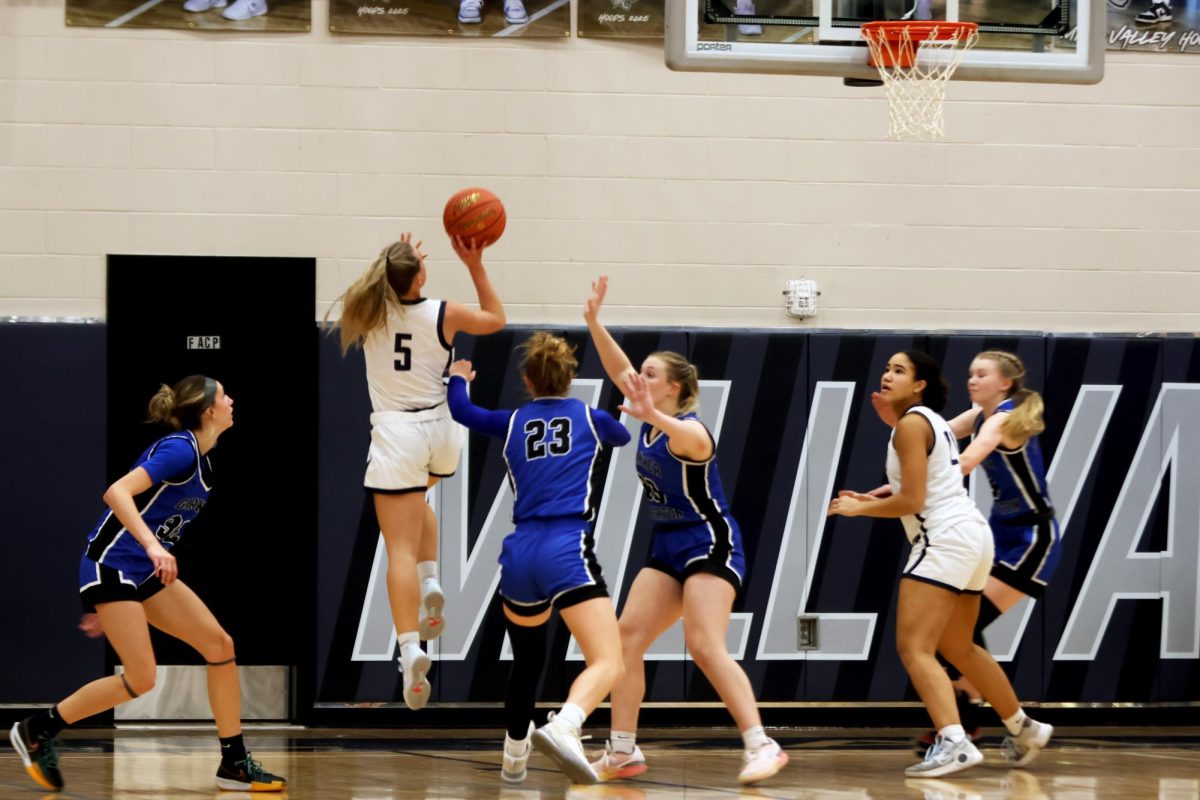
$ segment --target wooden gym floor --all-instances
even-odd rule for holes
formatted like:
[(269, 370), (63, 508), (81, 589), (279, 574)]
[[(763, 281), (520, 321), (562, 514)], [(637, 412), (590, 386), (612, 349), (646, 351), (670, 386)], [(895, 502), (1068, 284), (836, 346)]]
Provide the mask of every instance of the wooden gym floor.
[[(247, 743), (266, 768), (290, 779), (285, 797), (319, 800), (390, 800), (402, 798), (447, 798), (503, 800), (556, 800), (560, 798), (621, 798), (635, 800), (749, 797), (816, 800), (854, 800), (858, 798), (910, 798), (917, 800), (1095, 800), (1110, 798), (1154, 798), (1158, 800), (1200, 800), (1200, 728), (1062, 728), (1049, 749), (1029, 769), (1011, 770), (1001, 760), (995, 735), (984, 740), (985, 763), (960, 776), (933, 780), (906, 780), (901, 770), (916, 760), (910, 753), (912, 730), (790, 729), (771, 731), (792, 758), (783, 772), (755, 788), (739, 787), (740, 743), (724, 729), (655, 729), (644, 732), (641, 744), (651, 767), (639, 780), (573, 788), (541, 755), (533, 755), (526, 783), (513, 787), (500, 782), (498, 768), (503, 732), (333, 729), (248, 729)], [(215, 731), (159, 728), (67, 732), (60, 753), (66, 787), (62, 793), (46, 794), (27, 778), (17, 756), (9, 749), (0, 761), (0, 797), (7, 799), (58, 797), (66, 800), (249, 799), (252, 794), (218, 791), (211, 780), (217, 764)], [(589, 751), (601, 742), (584, 741)]]

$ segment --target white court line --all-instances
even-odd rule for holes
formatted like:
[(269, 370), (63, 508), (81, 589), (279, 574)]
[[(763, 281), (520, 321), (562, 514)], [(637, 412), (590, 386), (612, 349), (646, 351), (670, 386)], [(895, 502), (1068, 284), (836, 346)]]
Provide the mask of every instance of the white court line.
[(1154, 753), (1130, 752), (1122, 751), (1120, 755), (1126, 755), (1140, 757), (1187, 761), (1195, 763), (1200, 763), (1200, 758), (1190, 758), (1182, 756), (1176, 756)]
[(555, 0), (557, 1), (538, 12), (532, 15), (527, 22), (517, 25), (511, 25), (497, 32), (493, 37), (507, 37), (515, 34), (530, 24), (567, 4), (570, 0)]
[(129, 12), (111, 21), (104, 26), (108, 28), (114, 28), (119, 27), (140, 15), (160, 4), (164, 0), (146, 0), (148, 1)]

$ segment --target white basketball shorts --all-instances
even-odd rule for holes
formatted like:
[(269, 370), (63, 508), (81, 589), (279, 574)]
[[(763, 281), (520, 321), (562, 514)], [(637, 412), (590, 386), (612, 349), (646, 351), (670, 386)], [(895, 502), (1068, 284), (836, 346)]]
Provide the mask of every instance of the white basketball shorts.
[(445, 478), (454, 474), (458, 465), (462, 444), (461, 428), (451, 417), (447, 406), (443, 404), (435, 408), (414, 412), (392, 411), (376, 412), (371, 415), (372, 432), (364, 485), (369, 490), (388, 493), (399, 493), (427, 490), (430, 477)]
[(990, 528), (982, 518), (963, 517), (918, 535), (903, 573), (904, 577), (910, 578), (946, 588), (959, 593), (981, 593), (985, 585), (993, 564), (994, 546)]

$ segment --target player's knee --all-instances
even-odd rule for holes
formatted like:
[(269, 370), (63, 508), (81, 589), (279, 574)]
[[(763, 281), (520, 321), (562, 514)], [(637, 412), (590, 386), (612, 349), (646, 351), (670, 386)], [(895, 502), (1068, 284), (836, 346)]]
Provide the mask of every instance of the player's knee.
[[(907, 667), (923, 658), (933, 658), (936, 650), (923, 641), (913, 638), (897, 638), (897, 648), (901, 661)], [(948, 653), (946, 658), (950, 658)]]
[(154, 661), (148, 663), (126, 666), (123, 674), (125, 689), (132, 695), (141, 696), (149, 692), (154, 688), (156, 681), (156, 665)]
[(649, 647), (653, 640), (646, 632), (629, 623), (620, 620), (619, 624), (620, 642), (622, 651), (626, 657), (641, 658)]
[(220, 629), (214, 632), (200, 649), (200, 653), (208, 664), (221, 664), (235, 659), (235, 652), (233, 639), (226, 631)]
[(685, 634), (685, 643), (690, 654), (697, 665), (703, 670), (710, 665), (715, 664), (719, 660), (727, 657), (723, 641), (710, 636), (698, 634)]

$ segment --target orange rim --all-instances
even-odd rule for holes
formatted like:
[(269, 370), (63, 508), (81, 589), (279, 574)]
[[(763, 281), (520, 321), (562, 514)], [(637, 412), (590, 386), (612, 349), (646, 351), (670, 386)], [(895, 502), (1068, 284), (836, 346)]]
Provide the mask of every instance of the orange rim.
[(919, 44), (925, 41), (965, 40), (977, 31), (978, 23), (927, 20), (911, 21), (878, 21), (862, 24), (861, 36), (874, 44), (869, 60), (870, 66), (909, 68), (913, 66)]

